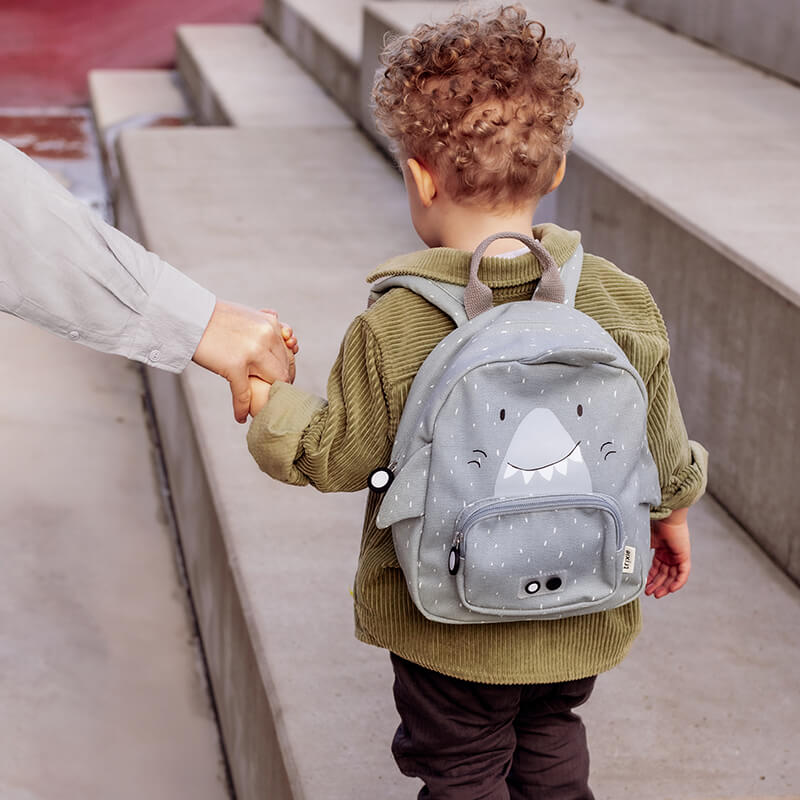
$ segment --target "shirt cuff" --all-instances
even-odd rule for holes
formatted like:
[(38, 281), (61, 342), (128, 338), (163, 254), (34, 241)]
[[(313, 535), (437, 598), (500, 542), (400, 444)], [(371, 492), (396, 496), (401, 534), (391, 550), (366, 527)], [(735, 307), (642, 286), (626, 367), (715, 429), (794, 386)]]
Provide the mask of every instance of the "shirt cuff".
[(215, 295), (166, 262), (162, 262), (163, 267), (155, 287), (151, 291), (143, 313), (134, 317), (130, 348), (127, 357), (164, 370), (177, 373), (183, 371), (193, 356), (206, 329), (216, 304)]
[(247, 436), (248, 448), (261, 470), (278, 480), (295, 485), (304, 485), (309, 482), (307, 477), (293, 465), (301, 453), (303, 434), (314, 419), (327, 405), (325, 400), (286, 383), (277, 382), (272, 385), (267, 403), (252, 421)]
[(698, 500), (705, 492), (707, 484), (708, 468), (708, 453), (702, 445), (694, 441), (689, 441), (691, 456), (689, 464), (672, 476), (667, 486), (662, 489), (662, 501), (659, 506), (652, 508), (650, 516), (654, 520), (659, 520), (667, 517), (676, 509), (689, 507)]

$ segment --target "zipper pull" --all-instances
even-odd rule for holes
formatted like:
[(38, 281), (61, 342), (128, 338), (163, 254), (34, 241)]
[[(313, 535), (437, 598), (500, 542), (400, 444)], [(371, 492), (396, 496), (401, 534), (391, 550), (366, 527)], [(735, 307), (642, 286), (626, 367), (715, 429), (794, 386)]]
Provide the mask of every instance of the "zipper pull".
[(461, 552), (460, 552), (463, 535), (461, 531), (457, 531), (454, 537), (452, 545), (449, 553), (448, 566), (449, 573), (454, 576), (458, 573), (461, 560)]
[(384, 493), (393, 482), (395, 477), (394, 470), (397, 466), (397, 460), (390, 462), (389, 467), (383, 468), (378, 468), (372, 471), (368, 477), (367, 483), (369, 488), (376, 493)]

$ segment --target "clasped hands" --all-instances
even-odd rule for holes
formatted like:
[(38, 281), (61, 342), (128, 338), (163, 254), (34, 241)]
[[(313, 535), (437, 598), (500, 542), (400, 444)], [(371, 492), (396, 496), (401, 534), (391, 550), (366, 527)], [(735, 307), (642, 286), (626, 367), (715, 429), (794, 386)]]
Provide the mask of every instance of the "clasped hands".
[(255, 416), (267, 401), (270, 384), (276, 381), (293, 382), (295, 374), (295, 357), (299, 348), (291, 327), (279, 323), (276, 313), (268, 309), (257, 310), (244, 306), (218, 300), (206, 329), (193, 357), (193, 361), (223, 377), (230, 383), (235, 419), (242, 424), (250, 415)]

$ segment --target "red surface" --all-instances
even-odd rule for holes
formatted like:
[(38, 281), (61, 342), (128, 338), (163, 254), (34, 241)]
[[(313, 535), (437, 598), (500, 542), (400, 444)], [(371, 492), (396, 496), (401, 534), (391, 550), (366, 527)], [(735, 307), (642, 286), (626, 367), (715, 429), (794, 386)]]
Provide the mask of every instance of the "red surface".
[(33, 158), (53, 158), (65, 160), (79, 160), (87, 157), (86, 117), (62, 114), (43, 116), (13, 116), (0, 114), (0, 138), (14, 145)]
[(174, 57), (174, 29), (179, 23), (250, 22), (259, 18), (261, 0), (0, 0), (0, 107), (23, 106), (82, 105), (88, 101), (86, 74), (92, 68), (160, 67), (171, 65)]

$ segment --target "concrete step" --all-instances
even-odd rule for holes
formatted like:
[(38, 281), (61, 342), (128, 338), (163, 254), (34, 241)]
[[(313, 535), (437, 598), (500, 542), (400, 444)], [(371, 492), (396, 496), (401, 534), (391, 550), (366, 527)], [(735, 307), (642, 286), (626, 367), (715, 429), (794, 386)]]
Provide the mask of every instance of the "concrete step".
[(335, 4), (327, 0), (266, 0), (264, 8), (264, 25), (328, 92), (353, 119), (359, 118), (360, 95), (359, 90), (362, 37), (363, 0), (336, 0)]
[[(350, 800), (355, 797), (407, 800), (418, 786), (398, 774), (388, 750), (395, 722), (388, 655), (353, 640), (350, 593), (365, 499), (360, 495), (322, 495), (273, 482), (258, 472), (247, 453), (243, 431), (231, 419), (227, 386), (213, 376), (191, 367), (180, 378), (156, 372), (150, 375), (189, 572), (239, 798)], [(120, 142), (124, 168), (123, 225), (147, 245), (223, 296), (273, 308), (294, 325), (302, 344), (298, 384), (321, 394), (343, 330), (365, 303), (364, 274), (382, 258), (419, 247), (408, 221), (403, 183), (389, 164), (354, 130), (332, 129), (320, 140), (317, 130), (205, 129), (128, 131)], [(686, 590), (671, 600), (647, 601), (645, 632), (624, 666), (599, 680), (597, 698), (588, 706), (597, 797), (622, 800), (636, 794), (685, 800), (796, 797), (800, 790), (800, 768), (794, 756), (800, 746), (792, 698), (800, 691), (797, 642), (786, 634), (800, 610), (800, 592), (709, 497), (693, 513), (696, 575)]]
[(664, 25), (675, 31), (700, 40), (732, 55), (796, 81), (800, 81), (800, 49), (796, 46), (800, 36), (800, 17), (796, 0), (775, 0), (763, 6), (748, 0), (705, 0), (701, 4), (690, 0), (609, 0), (613, 3)]
[(93, 112), (95, 116), (96, 126), (101, 139), (110, 129), (145, 115), (155, 117), (154, 122), (163, 125), (181, 125), (191, 121), (191, 115), (185, 99), (179, 77), (175, 71), (155, 69), (123, 70), (98, 69), (90, 71), (88, 79)]
[(193, 619), (175, 562), (174, 542), (163, 512), (162, 497), (142, 409), (142, 382), (138, 368), (122, 359), (103, 355), (54, 337), (6, 314), (0, 314), (0, 367), (5, 381), (0, 406), (0, 505), (4, 509), (0, 547), (0, 617), (0, 704), (4, 712), (0, 735), (0, 796), (6, 800), (109, 800), (176, 800), (226, 800), (228, 796), (219, 738), (199, 658)]
[(179, 69), (188, 87), (198, 120), (202, 124), (244, 127), (290, 127), (316, 125), (348, 127), (353, 124), (325, 93), (285, 52), (261, 27), (253, 25), (185, 25), (177, 29), (177, 57)]
[(180, 79), (176, 72), (162, 69), (99, 69), (90, 71), (88, 76), (90, 99), (97, 137), (112, 187), (117, 181), (118, 171), (115, 149), (115, 144), (121, 130), (127, 127), (178, 126), (192, 123), (192, 115), (184, 95)]
[[(554, 221), (581, 230), (588, 250), (605, 256), (646, 281), (664, 313), (673, 341), (673, 369), (688, 429), (714, 453), (709, 486), (723, 505), (796, 580), (800, 581), (800, 549), (796, 521), (800, 516), (800, 498), (792, 477), (800, 468), (790, 421), (800, 418), (800, 379), (794, 365), (800, 362), (800, 274), (794, 266), (800, 227), (800, 139), (795, 135), (800, 118), (800, 89), (607, 4), (586, 0), (538, 0), (527, 4), (533, 17), (544, 21), (549, 32), (576, 42), (586, 106), (579, 115), (565, 183), (549, 202)], [(406, 32), (419, 22), (450, 15), (454, 2), (373, 2), (365, 10), (360, 113), (365, 118), (378, 53), (387, 31)]]

